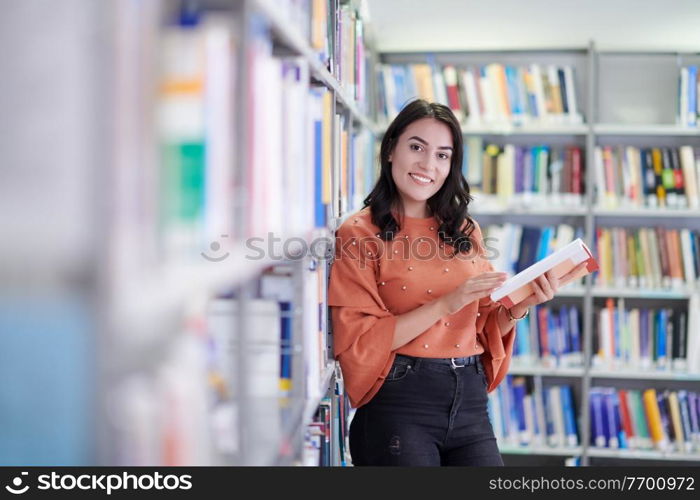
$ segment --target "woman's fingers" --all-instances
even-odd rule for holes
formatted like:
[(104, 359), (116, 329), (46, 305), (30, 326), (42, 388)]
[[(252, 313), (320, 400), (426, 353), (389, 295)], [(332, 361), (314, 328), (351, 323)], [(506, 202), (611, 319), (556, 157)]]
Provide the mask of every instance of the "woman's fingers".
[(586, 267), (588, 261), (584, 261), (580, 263), (570, 271), (559, 279), (560, 283), (565, 283), (569, 281), (575, 277), (578, 273)]

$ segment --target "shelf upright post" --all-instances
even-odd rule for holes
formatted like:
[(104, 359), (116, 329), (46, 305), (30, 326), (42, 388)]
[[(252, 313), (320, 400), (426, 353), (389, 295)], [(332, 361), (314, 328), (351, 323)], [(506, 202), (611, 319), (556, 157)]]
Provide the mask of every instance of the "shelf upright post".
[[(246, 207), (250, 207), (249, 194), (245, 188), (247, 181), (246, 175), (249, 171), (246, 167), (249, 163), (252, 155), (248, 148), (250, 143), (249, 137), (252, 131), (245, 125), (252, 111), (252, 106), (247, 97), (251, 94), (249, 68), (247, 61), (251, 40), (251, 24), (254, 11), (250, 0), (244, 0), (239, 6), (240, 10), (237, 18), (240, 41), (238, 48), (239, 71), (237, 73), (237, 104), (241, 112), (235, 114), (235, 126), (238, 132), (238, 153), (235, 157), (234, 169), (237, 189), (236, 198), (241, 201), (234, 207), (234, 219), (241, 230), (239, 236), (245, 240), (255, 229), (247, 226)], [(247, 460), (251, 455), (250, 451), (255, 444), (248, 430), (252, 427), (249, 424), (255, 416), (251, 415), (252, 407), (248, 376), (248, 347), (251, 339), (247, 328), (250, 323), (245, 319), (250, 310), (249, 301), (254, 293), (255, 276), (253, 279), (240, 285), (237, 296), (239, 302), (236, 329), (238, 333), (234, 339), (234, 347), (235, 355), (233, 361), (234, 371), (236, 378), (236, 419), (239, 448), (238, 465), (247, 465)]]
[[(586, 139), (586, 207), (585, 226), (586, 243), (590, 248), (594, 241), (593, 197), (594, 187), (594, 151), (596, 143), (593, 125), (597, 119), (598, 79), (598, 64), (595, 43), (592, 39), (588, 47), (588, 77), (589, 81), (586, 112), (588, 120)], [(585, 286), (583, 314), (584, 349), (584, 366), (580, 407), (582, 457), (581, 461), (584, 466), (588, 465), (588, 450), (590, 439), (590, 417), (588, 409), (588, 403), (591, 380), (590, 375), (590, 364), (592, 356), (592, 342), (594, 313), (592, 289), (593, 281), (593, 274), (588, 274), (585, 278)]]

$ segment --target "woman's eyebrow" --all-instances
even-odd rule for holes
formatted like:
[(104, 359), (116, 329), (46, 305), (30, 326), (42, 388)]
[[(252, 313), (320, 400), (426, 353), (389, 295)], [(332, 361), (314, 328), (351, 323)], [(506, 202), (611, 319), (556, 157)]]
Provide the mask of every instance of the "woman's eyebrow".
[[(424, 144), (425, 145), (429, 145), (429, 143), (423, 139), (417, 136), (413, 136), (408, 139), (409, 140), (410, 140), (414, 139)], [(453, 148), (448, 146), (441, 146), (443, 147), (438, 147), (438, 149), (442, 149), (449, 150), (453, 151)]]

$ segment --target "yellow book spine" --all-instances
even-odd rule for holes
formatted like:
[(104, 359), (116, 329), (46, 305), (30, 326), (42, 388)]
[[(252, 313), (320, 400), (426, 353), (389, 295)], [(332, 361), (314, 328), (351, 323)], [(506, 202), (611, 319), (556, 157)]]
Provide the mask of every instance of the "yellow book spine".
[(659, 407), (658, 406), (657, 397), (655, 389), (646, 389), (643, 394), (643, 398), (650, 434), (656, 447), (661, 450), (665, 450), (667, 442), (665, 434), (662, 425)]
[(676, 391), (669, 392), (669, 402), (671, 417), (676, 443), (676, 447), (677, 451), (682, 452), (684, 451), (684, 438), (683, 427), (681, 421), (679, 401), (678, 400)]
[(659, 207), (666, 207), (666, 191), (663, 185), (662, 180), (663, 168), (662, 163), (661, 152), (659, 148), (652, 148), (652, 164), (657, 183), (656, 188), (656, 192), (659, 204)]

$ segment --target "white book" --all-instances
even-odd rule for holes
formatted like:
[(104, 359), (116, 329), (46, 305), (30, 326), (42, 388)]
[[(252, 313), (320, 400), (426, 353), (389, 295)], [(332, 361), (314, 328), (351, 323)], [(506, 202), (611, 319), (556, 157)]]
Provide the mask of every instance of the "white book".
[(696, 333), (700, 331), (700, 293), (696, 292), (691, 294), (688, 305), (688, 326), (687, 331), (690, 333), (687, 340), (688, 344), (687, 357), (688, 373), (700, 373), (700, 334)]
[(583, 121), (582, 117), (578, 111), (577, 106), (576, 95), (573, 74), (573, 70), (571, 66), (564, 66), (564, 73), (567, 97), (568, 113), (568, 119), (571, 124), (581, 124)]
[(448, 104), (445, 82), (443, 74), (438, 67), (436, 71), (432, 71), (433, 68), (431, 67), (432, 78), (433, 82), (433, 89), (435, 101), (436, 102), (443, 104), (447, 106)]
[(506, 280), (503, 285), (490, 294), (490, 298), (494, 301), (500, 301), (509, 308), (518, 303), (533, 293), (531, 283), (536, 278), (551, 270), (556, 277), (561, 277), (582, 262), (587, 262), (587, 266), (575, 276), (568, 281), (561, 284), (562, 286), (570, 282), (598, 269), (598, 265), (587, 246), (581, 239), (577, 238), (566, 246), (533, 264), (516, 275)]
[(559, 386), (552, 386), (547, 389), (549, 392), (549, 403), (551, 407), (554, 426), (555, 442), (555, 447), (559, 447), (564, 446), (566, 439), (564, 422), (563, 407), (561, 399), (561, 391)]
[(630, 311), (630, 328), (631, 332), (630, 339), (630, 365), (633, 367), (638, 367), (640, 363), (640, 344), (639, 339), (640, 331), (639, 308), (635, 308)]
[(696, 209), (700, 207), (700, 201), (698, 189), (698, 180), (696, 176), (694, 153), (692, 146), (688, 146), (686, 145), (679, 148), (680, 161), (684, 179), (684, 183), (688, 206), (693, 209)]
[(694, 285), (696, 278), (695, 274), (690, 229), (680, 229), (680, 236), (683, 260), (683, 265), (685, 281), (685, 285), (688, 287), (692, 287)]
[(530, 72), (534, 88), (535, 100), (537, 111), (537, 115), (541, 124), (549, 122), (548, 113), (546, 108), (543, 85), (540, 66), (537, 64), (532, 64), (530, 67)]
[(482, 111), (479, 105), (475, 78), (472, 69), (468, 69), (463, 72), (463, 78), (465, 98), (468, 106), (468, 112), (467, 123), (472, 126), (479, 125), (482, 119)]

